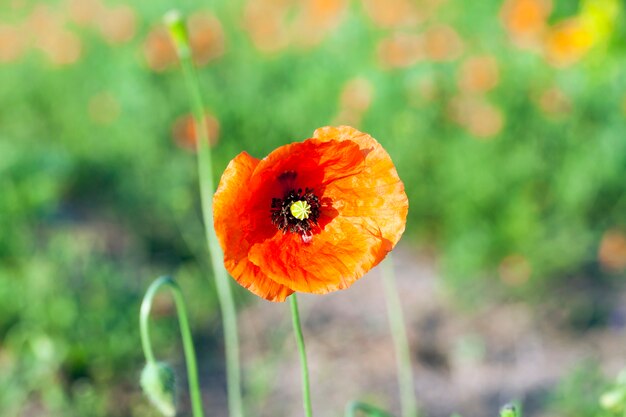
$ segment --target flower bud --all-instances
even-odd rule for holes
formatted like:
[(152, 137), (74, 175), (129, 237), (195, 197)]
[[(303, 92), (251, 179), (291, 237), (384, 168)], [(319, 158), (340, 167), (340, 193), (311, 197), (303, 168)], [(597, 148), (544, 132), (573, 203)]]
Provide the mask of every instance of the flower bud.
[(624, 409), (624, 407), (626, 400), (626, 392), (623, 388), (619, 387), (601, 395), (600, 400), (600, 404), (603, 409), (615, 412), (619, 412)]
[(511, 404), (506, 404), (501, 408), (500, 413), (500, 417), (520, 417), (520, 413), (518, 408), (515, 405)]
[(175, 375), (173, 370), (168, 364), (161, 362), (148, 362), (144, 368), (141, 375), (140, 385), (152, 404), (166, 417), (172, 417), (176, 414), (175, 397)]
[(169, 33), (176, 47), (178, 54), (181, 59), (185, 59), (191, 57), (191, 51), (189, 38), (186, 25), (181, 13), (177, 10), (170, 10), (164, 17), (164, 21), (169, 31)]

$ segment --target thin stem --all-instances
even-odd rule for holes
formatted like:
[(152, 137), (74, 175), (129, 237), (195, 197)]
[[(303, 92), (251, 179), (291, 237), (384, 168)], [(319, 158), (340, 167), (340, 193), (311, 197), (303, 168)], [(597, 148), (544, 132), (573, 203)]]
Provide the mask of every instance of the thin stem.
[(176, 306), (180, 324), (181, 334), (183, 341), (183, 346), (186, 359), (193, 414), (195, 416), (202, 416), (202, 402), (200, 393), (198, 373), (195, 350), (193, 344), (190, 328), (183, 298), (180, 288), (174, 281), (170, 279), (169, 284), (172, 290)]
[(394, 417), (385, 411), (370, 405), (360, 402), (354, 401), (349, 403), (346, 407), (346, 417), (356, 417), (358, 410), (368, 415), (375, 417)]
[(389, 255), (387, 260), (382, 265), (382, 271), (388, 316), (396, 357), (398, 380), (400, 391), (402, 417), (418, 417), (417, 403), (415, 397), (415, 391), (409, 346), (401, 304), (397, 289), (392, 257)]
[(296, 338), (300, 359), (302, 379), (303, 404), (306, 417), (312, 417), (312, 409), (310, 391), (309, 374), (304, 339), (301, 326), (296, 294), (294, 293), (289, 297), (294, 331)]
[(149, 319), (152, 302), (155, 293), (158, 288), (157, 284), (160, 280), (160, 279), (152, 283), (152, 284), (148, 289), (142, 301), (140, 312), (140, 333), (142, 346), (147, 363), (154, 364), (156, 361), (150, 340), (149, 323)]
[(142, 344), (145, 356), (148, 363), (155, 364), (155, 359), (151, 344), (149, 333), (149, 317), (153, 299), (155, 295), (161, 287), (167, 287), (171, 290), (175, 303), (178, 317), (187, 369), (189, 387), (192, 406), (193, 417), (203, 417), (203, 410), (199, 384), (195, 350), (193, 344), (189, 323), (185, 307), (185, 303), (179, 285), (170, 277), (165, 277), (161, 277), (153, 282), (146, 292), (141, 306), (140, 317), (140, 324)]
[(183, 20), (178, 12), (170, 12), (166, 17), (166, 22), (176, 46), (189, 96), (196, 127), (197, 139), (198, 168), (202, 211), (206, 238), (213, 271), (215, 277), (218, 299), (222, 315), (225, 343), (229, 413), (231, 417), (243, 417), (243, 411), (240, 376), (239, 345), (235, 305), (229, 279), (223, 265), (223, 254), (213, 227), (213, 214), (212, 197), (214, 190), (214, 184), (211, 153), (208, 132), (204, 119), (204, 108), (197, 75), (192, 59), (187, 31)]

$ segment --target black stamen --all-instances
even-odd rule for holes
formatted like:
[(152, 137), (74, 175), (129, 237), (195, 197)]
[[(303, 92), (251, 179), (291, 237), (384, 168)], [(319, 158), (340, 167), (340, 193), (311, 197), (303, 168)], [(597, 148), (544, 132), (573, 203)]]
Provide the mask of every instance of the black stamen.
[[(273, 198), (271, 204), (271, 221), (276, 227), (284, 233), (290, 232), (293, 233), (299, 233), (305, 241), (312, 235), (312, 231), (318, 220), (320, 213), (320, 205), (319, 198), (313, 193), (313, 189), (307, 188), (304, 191), (300, 188), (293, 189), (286, 193), (283, 198)], [(292, 204), (297, 201), (304, 201), (310, 205), (310, 213), (307, 219), (299, 220), (293, 216), (290, 209)]]

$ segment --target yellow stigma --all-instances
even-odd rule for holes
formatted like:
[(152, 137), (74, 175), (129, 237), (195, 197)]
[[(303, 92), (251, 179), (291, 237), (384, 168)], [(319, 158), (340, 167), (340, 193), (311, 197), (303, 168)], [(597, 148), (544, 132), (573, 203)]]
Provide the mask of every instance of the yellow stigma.
[(296, 201), (291, 204), (290, 209), (291, 214), (297, 219), (300, 220), (308, 219), (308, 218), (311, 213), (311, 208), (310, 204), (305, 201)]

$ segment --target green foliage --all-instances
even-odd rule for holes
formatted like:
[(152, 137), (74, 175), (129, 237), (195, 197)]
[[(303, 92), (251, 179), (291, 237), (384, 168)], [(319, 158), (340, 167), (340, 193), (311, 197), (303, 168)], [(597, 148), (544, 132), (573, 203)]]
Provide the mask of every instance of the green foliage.
[(581, 364), (571, 371), (559, 384), (552, 394), (551, 399), (551, 408), (561, 415), (566, 417), (570, 416), (599, 417), (612, 417), (614, 414), (608, 414), (600, 408), (599, 400), (608, 387), (608, 382), (599, 369), (596, 363), (590, 362), (586, 362)]
[(626, 408), (626, 371), (620, 372), (614, 382), (610, 382), (600, 371), (596, 363), (588, 362), (580, 365), (561, 381), (559, 385), (552, 395), (551, 408), (560, 415), (567, 416), (598, 417), (622, 417)]

